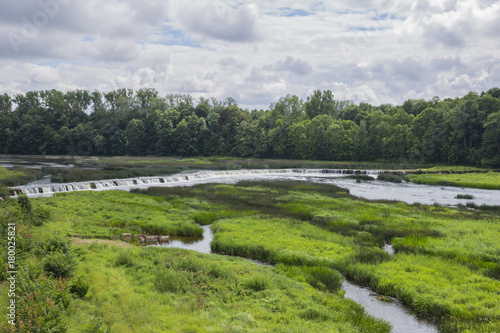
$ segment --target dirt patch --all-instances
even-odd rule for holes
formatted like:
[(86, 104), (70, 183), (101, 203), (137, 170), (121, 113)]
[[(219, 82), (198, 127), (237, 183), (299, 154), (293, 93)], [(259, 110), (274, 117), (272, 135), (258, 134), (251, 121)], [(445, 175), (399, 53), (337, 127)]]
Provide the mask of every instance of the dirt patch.
[(90, 245), (95, 243), (98, 244), (107, 244), (111, 246), (128, 247), (134, 246), (126, 242), (120, 241), (111, 240), (97, 239), (87, 239), (75, 238), (71, 238), (71, 241), (73, 245), (77, 246), (86, 245)]

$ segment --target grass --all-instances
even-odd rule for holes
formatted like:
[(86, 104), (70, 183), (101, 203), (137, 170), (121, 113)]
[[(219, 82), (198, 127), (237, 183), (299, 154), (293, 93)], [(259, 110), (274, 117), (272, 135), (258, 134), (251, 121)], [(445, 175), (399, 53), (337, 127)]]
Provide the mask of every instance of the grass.
[[(275, 268), (260, 266), (240, 258), (202, 254), (180, 249), (130, 246), (126, 248), (105, 243), (84, 244), (69, 247), (67, 238), (53, 235), (55, 223), (61, 223), (56, 211), (42, 226), (33, 226), (14, 199), (0, 202), (0, 218), (2, 222), (9, 221), (18, 224), (19, 247), (29, 241), (30, 247), (23, 246), (23, 256), (19, 256), (18, 293), (18, 326), (16, 332), (33, 332), (37, 331), (66, 332), (239, 332), (390, 332), (391, 326), (387, 323), (368, 316), (362, 307), (334, 292), (316, 289), (309, 284), (287, 276)], [(42, 270), (49, 256), (69, 254), (77, 264), (67, 279), (60, 279), (44, 276)], [(306, 270), (307, 275), (335, 291), (338, 286), (335, 282), (336, 272), (329, 270)], [(7, 285), (3, 282), (0, 286), (0, 314), (5, 317), (7, 305)], [(0, 327), (1, 331), (10, 332), (8, 324), (2, 320)], [(0, 242), (4, 242), (6, 229), (2, 227)], [(123, 198), (117, 192), (110, 194), (123, 202)], [(33, 202), (34, 210), (39, 206), (38, 199)], [(85, 194), (79, 194), (80, 199), (85, 199)], [(188, 205), (193, 199), (187, 199)]]
[(421, 184), (445, 186), (465, 187), (487, 189), (500, 189), (500, 173), (494, 172), (489, 172), (487, 173), (477, 173), (455, 174), (422, 174), (416, 175), (412, 174), (407, 176), (412, 182)]
[[(93, 236), (102, 236), (161, 228), (172, 233), (199, 228), (195, 223), (211, 224), (215, 233), (211, 251), (261, 260), (276, 264), (275, 268), (260, 267), (237, 258), (214, 255), (204, 255), (182, 250), (114, 246), (109, 243), (80, 242), (76, 251), (78, 262), (74, 278), (81, 277), (91, 286), (86, 297), (73, 300), (65, 315), (69, 332), (77, 332), (84, 325), (91, 331), (178, 331), (182, 332), (237, 331), (261, 332), (388, 331), (388, 326), (364, 315), (338, 292), (343, 275), (382, 294), (397, 298), (422, 315), (435, 321), (442, 332), (494, 332), (500, 329), (500, 214), (494, 210), (473, 210), (365, 200), (351, 196), (346, 190), (330, 185), (295, 181), (273, 182), (245, 181), (235, 185), (207, 184), (181, 188), (152, 188), (131, 193), (115, 191), (62, 193), (50, 198), (31, 199), (34, 211), (50, 211), (50, 218), (34, 230), (44, 234), (88, 233)], [(380, 248), (390, 242), (397, 253), (391, 257)]]
[[(471, 211), (434, 206), (411, 205), (381, 201), (372, 202), (355, 198), (340, 189), (328, 185), (293, 182), (241, 182), (236, 185), (209, 185), (172, 189), (155, 188), (142, 193), (164, 196), (172, 195), (187, 198), (210, 192), (204, 199), (213, 203), (218, 215), (213, 227), (215, 232), (212, 251), (258, 259), (278, 264), (282, 272), (288, 276), (323, 287), (299, 268), (325, 267), (338, 270), (350, 278), (383, 294), (396, 297), (425, 317), (435, 320), (443, 332), (468, 331), (496, 331), (500, 325), (500, 295), (494, 290), (499, 290), (500, 236), (500, 219), (495, 211)], [(387, 242), (392, 243), (397, 253), (392, 257), (379, 248)]]
[(192, 207), (205, 205), (200, 201), (193, 199), (189, 201), (175, 201), (170, 202), (156, 197), (137, 196), (123, 191), (104, 191), (102, 192), (61, 193), (50, 197), (33, 200), (34, 206), (50, 211), (54, 218), (52, 223), (47, 224), (44, 228), (69, 234), (83, 234), (93, 237), (108, 237), (128, 232), (136, 234), (146, 233), (156, 235), (191, 236), (198, 236), (202, 235), (202, 229), (194, 223), (194, 219), (189, 216), (190, 212), (197, 212)]
[(460, 199), (469, 199), (469, 200), (474, 198), (473, 195), (465, 194), (459, 194), (457, 195), (453, 198)]
[(4, 184), (8, 186), (13, 186), (22, 185), (28, 182), (43, 178), (42, 173), (38, 170), (31, 169), (25, 168), (19, 168), (9, 169), (0, 166), (0, 184)]

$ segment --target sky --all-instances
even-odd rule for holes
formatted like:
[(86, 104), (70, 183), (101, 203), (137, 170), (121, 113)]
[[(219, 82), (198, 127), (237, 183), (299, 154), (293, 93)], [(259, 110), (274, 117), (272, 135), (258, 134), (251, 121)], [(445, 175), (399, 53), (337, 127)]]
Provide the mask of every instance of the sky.
[(173, 93), (190, 94), (196, 98), (235, 98), (242, 107), (250, 109), (266, 109), (281, 97), (291, 94), (304, 99), (315, 90), (331, 90), (337, 100), (351, 100), (356, 103), (385, 104), (399, 105), (407, 99), (462, 96), (470, 91), (481, 92), (500, 85), (500, 1), (484, 0), (420, 0), (410, 1), (388, 0), (287, 1), (277, 0), (236, 1), (162, 0), (49, 0), (15, 1), (0, 1), (0, 93), (16, 94), (36, 90), (56, 89), (63, 91), (82, 89), (107, 92), (119, 88), (154, 88), (162, 95)]

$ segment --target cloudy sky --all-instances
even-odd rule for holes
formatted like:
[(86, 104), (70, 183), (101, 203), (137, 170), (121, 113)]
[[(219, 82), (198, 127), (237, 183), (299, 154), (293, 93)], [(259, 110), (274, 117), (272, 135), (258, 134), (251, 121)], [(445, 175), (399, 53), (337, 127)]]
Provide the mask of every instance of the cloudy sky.
[(315, 89), (331, 89), (337, 99), (347, 99), (358, 102), (399, 104), (409, 98), (456, 97), (471, 91), (483, 91), (500, 84), (500, 1), (486, 0), (418, 0), (410, 1), (388, 0), (289, 1), (275, 0), (242, 1), (154, 0), (54, 0), (0, 1), (0, 93), (14, 94), (33, 90), (56, 89), (64, 91), (78, 89), (107, 91), (122, 87), (129, 88), (154, 87), (163, 95), (169, 93), (188, 93), (196, 97), (235, 98), (241, 106), (249, 108), (266, 108), (280, 97), (291, 93), (305, 99)]

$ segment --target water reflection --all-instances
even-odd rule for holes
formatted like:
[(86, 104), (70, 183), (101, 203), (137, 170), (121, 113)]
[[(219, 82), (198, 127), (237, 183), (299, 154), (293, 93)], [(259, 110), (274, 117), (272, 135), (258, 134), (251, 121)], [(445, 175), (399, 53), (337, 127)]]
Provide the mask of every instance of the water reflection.
[(211, 253), (210, 244), (213, 238), (213, 233), (209, 225), (201, 226), (203, 230), (203, 236), (199, 237), (186, 237), (176, 236), (170, 237), (170, 242), (158, 245), (156, 246), (171, 248), (181, 248), (185, 249), (192, 250), (203, 253)]
[(385, 320), (392, 324), (394, 333), (434, 333), (439, 331), (435, 327), (414, 317), (399, 301), (391, 298), (389, 302), (387, 301), (380, 300), (381, 297), (367, 288), (357, 286), (346, 281), (342, 284), (342, 289), (345, 290), (345, 297), (353, 300), (360, 304), (365, 308), (367, 313), (374, 317)]

